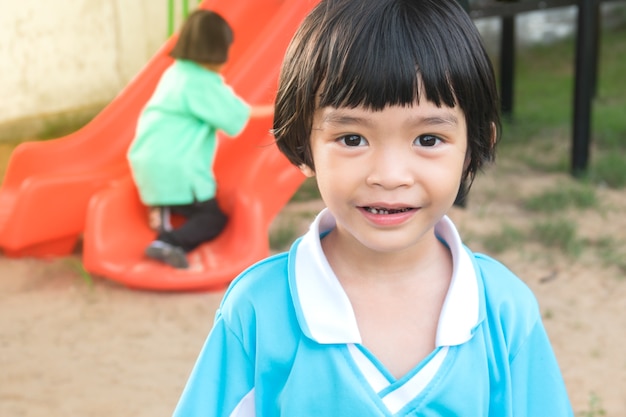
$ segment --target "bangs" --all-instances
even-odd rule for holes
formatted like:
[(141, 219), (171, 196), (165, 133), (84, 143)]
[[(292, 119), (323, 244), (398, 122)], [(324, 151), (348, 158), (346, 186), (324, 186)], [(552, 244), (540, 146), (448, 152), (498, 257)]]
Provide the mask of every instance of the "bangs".
[[(415, 10), (410, 1), (400, 2), (367, 2), (369, 7), (359, 9), (362, 15), (351, 19), (349, 23), (331, 19), (328, 23), (330, 41), (317, 51), (314, 89), (317, 93), (320, 107), (353, 107), (362, 106), (378, 111), (389, 105), (409, 106), (423, 98), (436, 104), (451, 107), (456, 106), (454, 75), (460, 73), (454, 66), (462, 57), (451, 55), (457, 53), (453, 44), (445, 44), (442, 39), (450, 39), (449, 22), (445, 22), (444, 16), (436, 13), (426, 13), (422, 10)], [(344, 30), (352, 24), (351, 30)]]
[(390, 106), (411, 106), (424, 100), (441, 107), (459, 107), (465, 115), (470, 162), (463, 176), (471, 179), (485, 162), (493, 159), (495, 145), (500, 135), (499, 103), (493, 70), (479, 33), (469, 16), (455, 0), (322, 0), (305, 19), (289, 45), (281, 70), (275, 108), (273, 130), (279, 148), (295, 166), (305, 165), (315, 169), (309, 141), (315, 112), (322, 107), (347, 108), (363, 107), (376, 112)]

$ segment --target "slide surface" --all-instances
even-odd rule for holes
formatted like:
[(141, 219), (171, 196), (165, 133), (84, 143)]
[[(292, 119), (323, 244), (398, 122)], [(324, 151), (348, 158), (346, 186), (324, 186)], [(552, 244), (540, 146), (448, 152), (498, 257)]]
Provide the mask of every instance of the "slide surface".
[[(251, 121), (241, 135), (233, 140), (220, 135), (215, 170), (219, 186), (217, 199), (230, 217), (227, 227), (217, 239), (202, 246), (190, 254), (190, 270), (177, 270), (144, 258), (143, 249), (155, 236), (147, 227), (146, 209), (140, 202), (128, 170), (125, 154), (133, 136), (139, 112), (152, 93), (161, 74), (172, 61), (167, 55), (175, 41), (172, 37), (119, 95), (89, 124), (74, 134), (53, 141), (21, 144), (13, 153), (0, 194), (0, 248), (9, 256), (57, 256), (69, 253), (82, 234), (84, 265), (88, 272), (120, 282), (129, 287), (158, 290), (203, 290), (224, 286), (246, 267), (269, 254), (268, 229), (272, 220), (305, 179), (276, 149), (269, 134), (272, 119)], [(235, 40), (224, 76), (235, 91), (250, 103), (269, 103), (274, 98), (280, 65), (287, 45), (297, 26), (316, 1), (252, 0), (207, 1), (199, 6), (215, 10), (224, 16), (234, 28)]]

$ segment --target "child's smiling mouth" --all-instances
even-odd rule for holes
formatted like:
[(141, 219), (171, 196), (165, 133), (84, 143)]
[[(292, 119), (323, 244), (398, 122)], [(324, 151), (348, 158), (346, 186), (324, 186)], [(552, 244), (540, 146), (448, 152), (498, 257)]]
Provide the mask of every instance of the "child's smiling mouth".
[(404, 213), (415, 209), (411, 207), (397, 208), (389, 208), (369, 206), (365, 206), (361, 208), (371, 214), (380, 215), (388, 215), (393, 214)]

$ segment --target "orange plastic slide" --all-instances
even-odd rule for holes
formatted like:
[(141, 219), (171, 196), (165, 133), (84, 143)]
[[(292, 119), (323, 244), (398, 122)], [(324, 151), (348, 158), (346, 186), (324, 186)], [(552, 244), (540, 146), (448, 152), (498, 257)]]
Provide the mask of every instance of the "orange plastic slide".
[[(84, 266), (89, 272), (117, 281), (129, 287), (158, 290), (202, 290), (224, 286), (245, 267), (269, 254), (268, 229), (272, 220), (305, 179), (276, 149), (268, 132), (271, 127), (271, 119), (251, 121), (242, 134), (233, 140), (221, 136), (215, 169), (219, 185), (218, 200), (231, 217), (227, 228), (215, 241), (205, 244), (190, 254), (191, 269), (182, 271), (145, 259), (143, 249), (155, 235), (147, 227), (145, 210), (130, 177), (125, 155), (133, 136), (139, 112), (151, 94), (161, 74), (171, 61), (167, 54), (175, 41), (172, 37), (129, 85), (89, 124), (74, 134), (48, 142), (25, 143), (17, 147), (11, 158), (0, 193), (0, 247), (8, 256), (58, 256), (70, 253), (82, 234)], [(224, 75), (227, 81), (243, 98), (252, 103), (268, 103), (274, 98), (279, 68), (287, 45), (301, 19), (318, 2), (313, 0), (290, 2), (286, 0), (206, 0), (199, 7), (216, 10), (230, 22), (235, 32), (235, 41)]]

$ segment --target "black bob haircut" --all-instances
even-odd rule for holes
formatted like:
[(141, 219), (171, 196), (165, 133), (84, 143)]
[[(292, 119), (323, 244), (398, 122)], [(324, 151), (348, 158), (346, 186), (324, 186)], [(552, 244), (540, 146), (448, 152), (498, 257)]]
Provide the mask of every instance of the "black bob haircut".
[(315, 110), (329, 106), (337, 108), (363, 106), (377, 112), (389, 105), (408, 106), (423, 98), (438, 106), (459, 107), (464, 113), (467, 125), (469, 163), (462, 179), (471, 181), (485, 163), (494, 159), (495, 147), (501, 131), (498, 96), (491, 62), (485, 50), (479, 33), (468, 15), (455, 0), (322, 0), (303, 21), (288, 47), (281, 71), (275, 106), (273, 132), (280, 150), (295, 166), (305, 165), (315, 170), (311, 154), (310, 137)]
[(176, 59), (188, 60), (203, 64), (222, 64), (226, 62), (228, 58), (228, 53), (234, 38), (233, 30), (223, 17), (212, 11), (201, 9), (197, 9), (188, 16), (180, 32), (178, 40), (169, 55)]

